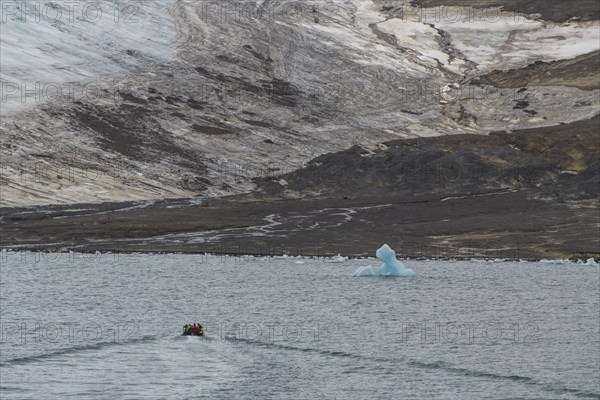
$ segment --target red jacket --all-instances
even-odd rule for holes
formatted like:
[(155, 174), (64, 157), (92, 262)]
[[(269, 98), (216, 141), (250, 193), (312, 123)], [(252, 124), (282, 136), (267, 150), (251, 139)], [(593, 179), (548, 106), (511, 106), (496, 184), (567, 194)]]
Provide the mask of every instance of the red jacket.
[(200, 333), (199, 329), (197, 325), (193, 325), (191, 331), (192, 329), (192, 334), (194, 335), (198, 335)]

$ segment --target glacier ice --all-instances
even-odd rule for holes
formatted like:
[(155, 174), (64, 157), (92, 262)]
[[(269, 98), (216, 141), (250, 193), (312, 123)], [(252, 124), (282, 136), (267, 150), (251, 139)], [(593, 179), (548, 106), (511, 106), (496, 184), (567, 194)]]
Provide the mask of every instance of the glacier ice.
[(382, 263), (379, 268), (375, 268), (371, 265), (359, 268), (355, 273), (354, 276), (362, 277), (367, 276), (392, 276), (411, 277), (416, 275), (412, 270), (407, 268), (400, 262), (396, 258), (395, 252), (386, 244), (385, 244), (376, 251), (376, 256)]

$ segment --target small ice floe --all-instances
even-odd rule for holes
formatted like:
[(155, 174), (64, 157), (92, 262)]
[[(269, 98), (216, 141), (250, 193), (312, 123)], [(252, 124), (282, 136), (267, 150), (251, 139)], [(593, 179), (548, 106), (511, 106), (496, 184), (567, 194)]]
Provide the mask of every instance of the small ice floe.
[(590, 258), (582, 265), (589, 266), (597, 266), (599, 265), (598, 262), (596, 262), (594, 258)]
[(396, 258), (395, 252), (386, 244), (385, 244), (376, 251), (376, 256), (382, 263), (379, 268), (375, 268), (371, 265), (359, 268), (355, 273), (354, 276), (362, 277), (369, 276), (389, 276), (412, 277), (416, 275), (412, 270), (407, 268), (399, 261)]
[(338, 252), (338, 255), (329, 259), (330, 260), (326, 260), (326, 262), (333, 263), (340, 263), (344, 262), (348, 260), (348, 257), (341, 256)]
[(560, 265), (568, 263), (572, 262), (571, 261), (567, 259), (543, 259), (538, 262), (545, 264), (556, 264)]

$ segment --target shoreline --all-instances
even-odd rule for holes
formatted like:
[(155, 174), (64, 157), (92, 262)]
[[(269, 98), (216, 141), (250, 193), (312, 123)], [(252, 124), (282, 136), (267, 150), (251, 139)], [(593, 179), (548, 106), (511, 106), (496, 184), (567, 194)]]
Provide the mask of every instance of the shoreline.
[[(565, 204), (540, 202), (521, 191), (504, 193), (485, 197), (472, 196), (444, 202), (436, 196), (335, 199), (264, 200), (214, 199), (208, 205), (184, 204), (179, 200), (158, 201), (145, 207), (133, 207), (129, 204), (75, 205), (36, 209), (2, 209), (0, 249), (16, 251), (93, 253), (200, 254), (271, 256), (298, 255), (313, 257), (330, 257), (341, 254), (354, 258), (371, 257), (379, 246), (386, 243), (405, 259), (520, 260), (564, 259), (575, 260), (600, 259), (595, 244), (595, 202), (579, 202), (577, 215)], [(453, 211), (451, 217), (441, 218), (449, 208)], [(556, 229), (556, 220), (562, 221), (560, 229)], [(532, 218), (522, 218), (525, 213)]]
[[(221, 253), (187, 252), (174, 252), (143, 250), (141, 251), (72, 251), (68, 250), (50, 251), (34, 251), (30, 249), (22, 249), (18, 250), (10, 248), (0, 248), (0, 252), (3, 258), (5, 254), (74, 254), (85, 255), (89, 254), (112, 255), (144, 255), (148, 256), (161, 255), (181, 255), (185, 256), (190, 255), (209, 257), (219, 257), (273, 259), (306, 260), (319, 260), (325, 263), (338, 264), (346, 261), (367, 260), (377, 261), (378, 259), (374, 256), (342, 255), (342, 257), (348, 258), (344, 261), (333, 261), (336, 256), (293, 255), (279, 254), (244, 254), (228, 252)], [(555, 264), (571, 263), (580, 265), (584, 265), (589, 259), (593, 259), (596, 263), (600, 262), (600, 256), (595, 256), (591, 255), (586, 258), (543, 259), (532, 258), (528, 259), (522, 258), (502, 258), (480, 257), (475, 256), (471, 257), (462, 256), (448, 257), (414, 256), (397, 256), (398, 261), (437, 261), (458, 262), (462, 261), (495, 263), (506, 262), (525, 262)]]

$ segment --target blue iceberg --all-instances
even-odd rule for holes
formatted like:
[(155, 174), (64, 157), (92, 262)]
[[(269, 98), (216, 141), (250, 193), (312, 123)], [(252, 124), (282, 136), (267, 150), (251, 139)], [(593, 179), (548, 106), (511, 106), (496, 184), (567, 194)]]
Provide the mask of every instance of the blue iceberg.
[(396, 258), (395, 252), (386, 244), (385, 244), (377, 250), (376, 255), (379, 260), (383, 262), (380, 267), (376, 269), (372, 266), (361, 267), (355, 272), (354, 276), (362, 277), (369, 276), (388, 276), (411, 277), (416, 275), (412, 270), (407, 268), (400, 262)]

